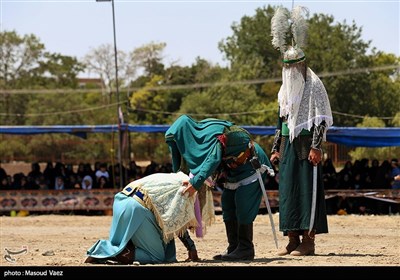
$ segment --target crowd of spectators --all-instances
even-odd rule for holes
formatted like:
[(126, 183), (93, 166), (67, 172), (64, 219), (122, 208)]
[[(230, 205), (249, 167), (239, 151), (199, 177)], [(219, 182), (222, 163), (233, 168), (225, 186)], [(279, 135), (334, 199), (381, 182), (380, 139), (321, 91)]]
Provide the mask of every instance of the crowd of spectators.
[(131, 161), (128, 167), (121, 167), (118, 163), (114, 165), (100, 162), (96, 162), (93, 166), (89, 163), (79, 163), (75, 170), (73, 164), (64, 164), (60, 162), (54, 163), (48, 161), (43, 171), (40, 164), (36, 162), (31, 164), (31, 170), (27, 175), (22, 172), (16, 173), (12, 175), (6, 173), (5, 169), (0, 166), (0, 190), (54, 190), (77, 189), (106, 189), (113, 188), (120, 189), (120, 180), (122, 180), (122, 186), (136, 179), (158, 172), (172, 172), (171, 164), (160, 165), (152, 160), (149, 165), (144, 168), (136, 164), (136, 161)]
[[(171, 163), (162, 164), (152, 161), (144, 168), (131, 161), (128, 167), (122, 166), (121, 169), (118, 163), (114, 165), (100, 162), (95, 162), (93, 166), (89, 163), (79, 163), (75, 171), (73, 164), (64, 164), (60, 162), (54, 163), (48, 162), (43, 171), (37, 162), (31, 164), (31, 171), (27, 174), (20, 172), (13, 175), (7, 174), (0, 164), (0, 190), (21, 189), (33, 190), (38, 189), (53, 189), (57, 190), (70, 189), (120, 188), (120, 180), (124, 180), (122, 186), (136, 179), (155, 173), (165, 173), (172, 172)], [(371, 166), (369, 159), (354, 160), (354, 163), (347, 161), (342, 168), (338, 170), (334, 165), (332, 160), (329, 158), (323, 162), (323, 179), (325, 189), (348, 189), (352, 190), (367, 189), (400, 189), (400, 170), (398, 159), (394, 158), (391, 161), (387, 160), (380, 162), (375, 159), (371, 161)], [(267, 190), (274, 190), (278, 189), (279, 181), (279, 170), (275, 170), (278, 176), (273, 177), (268, 177), (265, 183)]]
[[(145, 167), (138, 166), (135, 161), (130, 161), (129, 166), (120, 168), (118, 163), (113, 165), (103, 162), (95, 162), (93, 166), (89, 163), (80, 163), (76, 166), (69, 164), (47, 162), (43, 172), (38, 162), (31, 163), (31, 171), (27, 174), (20, 172), (11, 176), (0, 166), (0, 190), (54, 190), (77, 189), (120, 189), (122, 179), (122, 187), (132, 181), (154, 173), (168, 173), (173, 171), (171, 163), (162, 164), (152, 161)], [(326, 190), (339, 190), (394, 189), (400, 189), (400, 169), (398, 159), (379, 161), (374, 158), (371, 162), (366, 158), (352, 162), (348, 160), (341, 169), (336, 168), (329, 157), (323, 163), (323, 182)], [(344, 196), (328, 200), (327, 207), (328, 213), (354, 213), (365, 214), (386, 211), (381, 209), (369, 199), (354, 199)], [(279, 170), (276, 169), (276, 177), (266, 177), (265, 186), (267, 190), (277, 190), (279, 185)], [(222, 189), (217, 184), (216, 189)]]
[(332, 160), (328, 158), (323, 164), (323, 177), (325, 189), (352, 189), (356, 190), (361, 189), (399, 189), (400, 180), (395, 176), (400, 174), (399, 168), (398, 159), (394, 158), (391, 161), (385, 160), (380, 163), (379, 161), (375, 159), (371, 161), (371, 166), (369, 159), (354, 160), (354, 163), (347, 161), (342, 169), (337, 172), (333, 164)]
[[(400, 190), (400, 170), (397, 157), (390, 160), (392, 161), (385, 160), (380, 163), (378, 160), (374, 159), (370, 163), (369, 159), (364, 158), (353, 162), (347, 161), (342, 169), (337, 171), (330, 159), (325, 160), (323, 164), (323, 175), (324, 185), (326, 190), (332, 189), (339, 190), (374, 190), (385, 189)], [(327, 200), (327, 211), (331, 214), (379, 214), (398, 213), (399, 209), (399, 204), (387, 203), (382, 201), (360, 196), (348, 196), (342, 195)]]

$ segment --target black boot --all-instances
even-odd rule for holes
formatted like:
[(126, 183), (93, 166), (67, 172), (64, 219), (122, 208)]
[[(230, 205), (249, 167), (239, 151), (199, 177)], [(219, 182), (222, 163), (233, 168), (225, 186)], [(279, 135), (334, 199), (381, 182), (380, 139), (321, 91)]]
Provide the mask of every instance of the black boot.
[(188, 251), (188, 258), (184, 261), (198, 261), (199, 259), (197, 253), (196, 247), (194, 242), (191, 238), (188, 231), (184, 231), (186, 232), (181, 236), (179, 236), (179, 238), (184, 245), (185, 247)]
[(222, 260), (225, 261), (234, 261), (249, 260), (253, 260), (255, 255), (254, 247), (253, 242), (253, 223), (249, 224), (245, 224), (247, 225), (241, 224), (239, 226), (239, 243), (236, 249), (231, 253), (222, 256)]
[(226, 255), (234, 251), (238, 245), (238, 225), (236, 220), (232, 221), (226, 221), (225, 223), (226, 233), (228, 241), (228, 246), (225, 252), (222, 253), (214, 256), (213, 259), (216, 260), (221, 260), (223, 255)]

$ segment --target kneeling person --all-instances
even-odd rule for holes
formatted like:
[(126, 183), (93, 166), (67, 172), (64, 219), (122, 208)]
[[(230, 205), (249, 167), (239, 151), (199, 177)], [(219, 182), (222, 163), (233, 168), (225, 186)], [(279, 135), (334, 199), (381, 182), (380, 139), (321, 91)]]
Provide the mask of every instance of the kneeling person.
[(100, 263), (115, 262), (123, 264), (131, 264), (136, 261), (142, 264), (151, 264), (176, 262), (176, 249), (174, 239), (175, 234), (180, 237), (185, 236), (189, 238), (187, 234), (187, 229), (199, 226), (195, 216), (194, 206), (195, 196), (182, 195), (182, 191), (189, 180), (188, 176), (181, 172), (176, 173), (158, 173), (150, 175), (130, 183), (120, 192), (114, 196), (113, 215), (109, 239), (97, 241), (87, 252), (88, 257), (85, 263)]

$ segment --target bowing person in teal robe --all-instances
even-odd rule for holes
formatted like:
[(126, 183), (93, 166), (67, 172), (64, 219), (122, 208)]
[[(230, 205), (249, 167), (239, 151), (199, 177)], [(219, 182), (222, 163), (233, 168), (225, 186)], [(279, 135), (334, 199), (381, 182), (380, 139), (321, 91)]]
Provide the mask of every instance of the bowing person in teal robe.
[[(214, 259), (229, 261), (250, 260), (254, 259), (253, 228), (253, 222), (258, 213), (262, 196), (262, 192), (255, 169), (249, 161), (253, 158), (257, 158), (261, 165), (272, 169), (271, 164), (266, 154), (260, 146), (252, 140), (250, 134), (245, 130), (228, 121), (211, 118), (197, 121), (186, 115), (182, 115), (172, 124), (165, 134), (166, 141), (172, 156), (173, 172), (181, 170), (186, 171), (192, 174), (186, 191), (192, 194), (199, 189), (208, 178), (216, 175), (224, 180), (224, 188), (221, 201), (223, 218), (225, 225), (228, 242), (228, 247), (225, 253), (215, 255)], [(262, 173), (264, 179), (267, 173)]]

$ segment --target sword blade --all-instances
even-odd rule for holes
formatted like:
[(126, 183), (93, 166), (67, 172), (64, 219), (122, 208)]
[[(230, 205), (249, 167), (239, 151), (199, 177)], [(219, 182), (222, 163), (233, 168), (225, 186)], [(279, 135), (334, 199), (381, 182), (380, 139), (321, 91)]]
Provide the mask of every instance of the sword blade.
[(316, 207), (316, 203), (317, 185), (317, 174), (318, 176), (317, 169), (318, 171), (317, 166), (313, 166), (313, 184), (312, 197), (311, 212), (309, 228), (309, 235), (313, 229), (315, 216)]
[(256, 170), (257, 174), (257, 175), (260, 185), (264, 198), (267, 208), (270, 222), (271, 224), (273, 234), (276, 247), (278, 250), (278, 242), (277, 238), (274, 224), (271, 210), (269, 202), (262, 178), (259, 169)]

